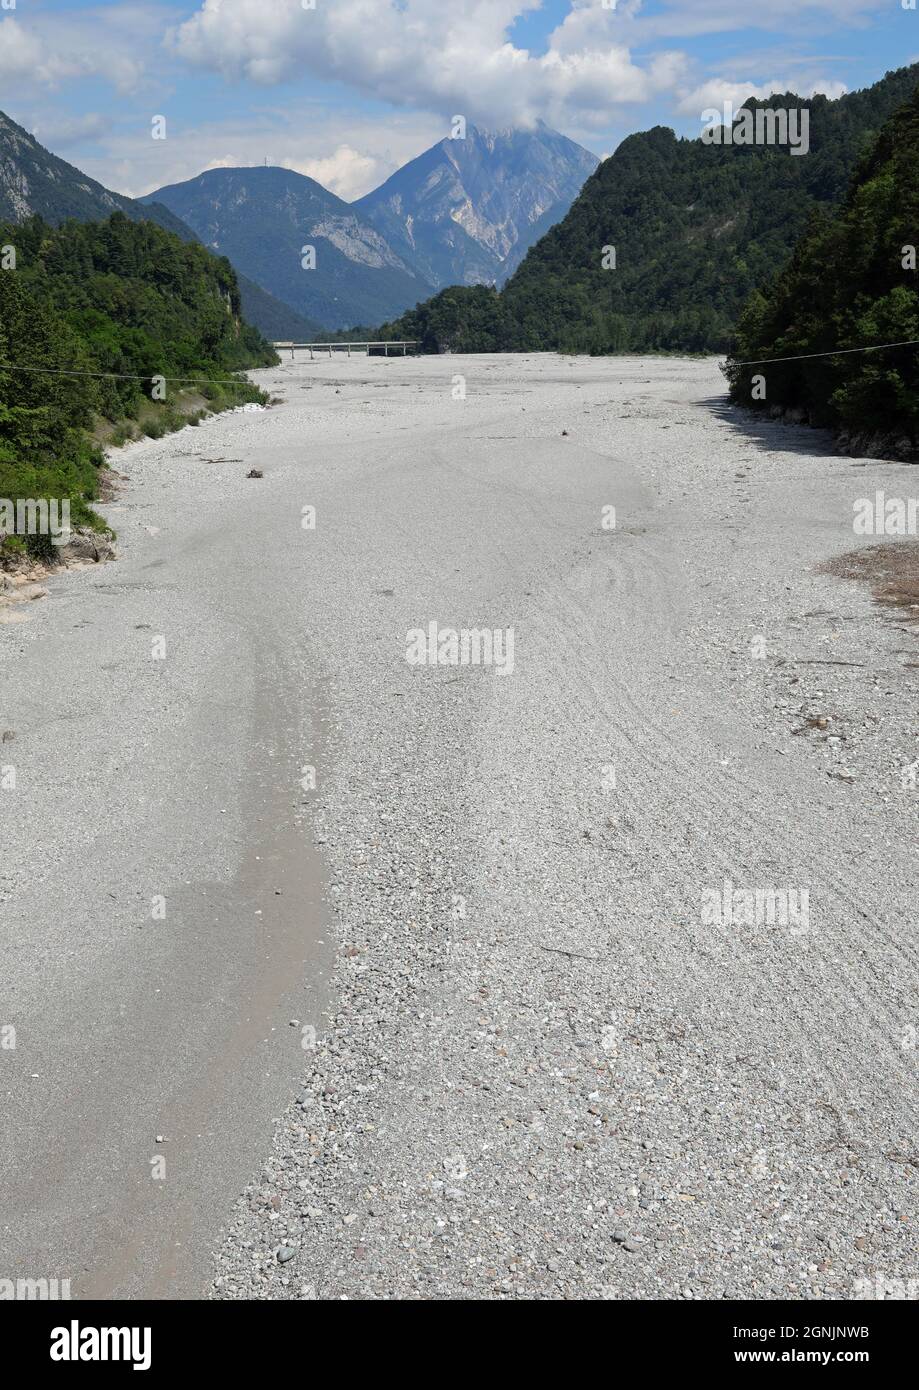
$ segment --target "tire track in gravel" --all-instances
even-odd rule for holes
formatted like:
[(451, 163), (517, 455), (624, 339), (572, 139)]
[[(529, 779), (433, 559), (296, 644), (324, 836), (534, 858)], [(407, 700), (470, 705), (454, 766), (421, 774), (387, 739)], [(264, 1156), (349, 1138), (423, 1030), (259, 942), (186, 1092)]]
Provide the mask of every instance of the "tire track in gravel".
[[(720, 792), (721, 775), (716, 774), (703, 797), (696, 796), (692, 811), (701, 824), (706, 818), (723, 826), (731, 825), (736, 839), (742, 827), (744, 843), (766, 846), (776, 861), (804, 866), (796, 881), (812, 885), (811, 891), (835, 897), (841, 917), (857, 911), (866, 916), (857, 892), (842, 894), (838, 877), (834, 886), (826, 880), (825, 858), (812, 856), (802, 861), (798, 842), (782, 836), (775, 806), (765, 803), (766, 789), (754, 786), (750, 789), (761, 804), (757, 807), (746, 801), (739, 813), (729, 791)], [(649, 716), (643, 704), (620, 684), (616, 693), (630, 709), (636, 725), (653, 734), (656, 749), (668, 748), (666, 762), (671, 771), (677, 771), (684, 789), (701, 785), (700, 767), (690, 765), (684, 750), (675, 742), (666, 727)], [(807, 1036), (807, 1012), (813, 1010), (813, 997), (819, 997), (826, 970), (808, 954), (802, 953), (799, 967), (801, 1002), (795, 1005), (801, 1036)], [(896, 1061), (902, 1082), (907, 1078), (902, 1052), (895, 1048), (894, 1039), (902, 1027), (902, 1014), (896, 1021), (880, 999), (875, 1011), (876, 1049)], [(737, 862), (712, 843), (709, 854), (711, 862), (738, 883)], [(657, 606), (650, 603), (648, 585), (642, 586), (644, 617), (661, 610), (660, 593)], [(646, 763), (639, 780), (644, 791), (653, 782), (654, 769)], [(849, 984), (849, 1002), (859, 1000), (859, 1009), (864, 1009), (863, 989)], [(554, 620), (562, 630), (572, 631), (571, 618), (559, 612)], [(812, 1062), (815, 1079), (826, 1076), (827, 1065), (823, 1060)], [(834, 1080), (843, 1091), (851, 1090), (851, 1081), (845, 1084), (837, 1071)], [(734, 946), (738, 963), (749, 958), (739, 956), (732, 937), (727, 943)], [(880, 947), (898, 944), (891, 935)], [(844, 964), (837, 959), (833, 967), (846, 973)], [(590, 712), (588, 701), (580, 716), (585, 719)], [(740, 883), (752, 880), (749, 872), (738, 879)], [(816, 951), (823, 944), (819, 936), (813, 943)], [(776, 962), (776, 973), (783, 974), (781, 962)], [(913, 963), (904, 950), (905, 964)], [(696, 961), (693, 952), (688, 961)]]
[[(773, 829), (776, 822), (775, 807), (764, 804), (759, 808), (748, 805), (743, 810), (745, 827), (752, 843), (762, 842), (764, 834), (769, 834), (769, 852), (779, 863), (783, 858), (786, 863), (802, 862), (799, 854), (789, 853), (794, 847), (789, 839), (781, 839)], [(806, 988), (819, 994), (822, 978), (817, 961), (807, 960), (801, 972), (803, 978), (798, 992), (802, 997), (802, 1003), (796, 1006), (800, 1036), (805, 1039), (809, 1031), (804, 1010), (813, 1010), (812, 993), (807, 1004), (803, 1003)], [(875, 1024), (891, 1058), (896, 1057), (892, 1041), (895, 1031), (890, 1025), (890, 1015), (876, 1011)], [(817, 863), (813, 858), (804, 862), (809, 870), (800, 879), (816, 886), (819, 891), (824, 889)], [(703, 809), (710, 815), (715, 811), (714, 819), (719, 819), (718, 810), (727, 813), (732, 796), (725, 794), (720, 805), (712, 806), (712, 796), (709, 792)], [(815, 1081), (826, 1082), (829, 1078), (827, 1064), (811, 1056), (811, 1068)], [(737, 866), (733, 858), (726, 858), (723, 854), (715, 861), (736, 878)], [(558, 614), (555, 623), (555, 630), (572, 632), (568, 614)], [(668, 736), (660, 724), (652, 724), (658, 745), (667, 743)], [(834, 896), (844, 909), (850, 909), (854, 903), (833, 889)], [(847, 1089), (844, 1079), (838, 1071), (833, 1075), (837, 1089), (844, 1093)], [(777, 962), (776, 971), (787, 974), (787, 969), (782, 962)], [(739, 957), (736, 944), (731, 940), (738, 961), (745, 961), (750, 958)], [(646, 602), (643, 617), (647, 620), (649, 606)], [(671, 752), (670, 761), (674, 762), (673, 743), (670, 739)], [(783, 990), (787, 1009), (787, 984)], [(884, 1027), (879, 1020), (883, 1017), (887, 1021)], [(577, 639), (572, 639), (571, 645), (578, 646)], [(725, 813), (722, 818), (726, 824), (729, 818)], [(763, 793), (757, 788), (757, 795), (762, 799)], [(854, 987), (850, 986), (850, 991), (855, 998)], [(732, 820), (737, 825), (736, 813)], [(760, 809), (759, 818), (754, 814)]]

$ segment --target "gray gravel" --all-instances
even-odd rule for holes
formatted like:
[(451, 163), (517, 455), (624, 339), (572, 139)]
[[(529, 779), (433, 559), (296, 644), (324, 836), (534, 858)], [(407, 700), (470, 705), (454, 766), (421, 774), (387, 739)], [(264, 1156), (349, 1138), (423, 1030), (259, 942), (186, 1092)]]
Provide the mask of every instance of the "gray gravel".
[[(113, 890), (146, 893), (152, 856), (166, 879), (221, 882), (231, 957), (269, 888), (243, 867), (257, 840), (294, 894), (318, 899), (309, 929), (293, 913), (280, 927), (282, 965), (261, 989), (262, 1085), (251, 1044), (222, 1051), (217, 1028), (246, 1010), (246, 968), (230, 968), (218, 1011), (170, 999), (161, 1024), (185, 1041), (156, 1048), (149, 1091), (166, 1091), (214, 1142), (179, 1137), (198, 1161), (161, 1187), (157, 1210), (128, 1203), (123, 1148), (112, 1143), (107, 1202), (71, 1211), (69, 1244), (94, 1288), (237, 1298), (851, 1298), (858, 1280), (915, 1280), (915, 793), (900, 781), (917, 750), (914, 631), (874, 607), (865, 588), (820, 574), (819, 562), (852, 547), (852, 501), (878, 488), (908, 497), (918, 485), (909, 467), (833, 456), (820, 435), (727, 412), (714, 361), (532, 357), (320, 361), (254, 374), (285, 401), (265, 414), (229, 417), (123, 456), (130, 476), (118, 522), (125, 556), (102, 574), (67, 576), (0, 637), (4, 677), (17, 656), (14, 701), (48, 680), (63, 609), (100, 624), (107, 599), (89, 586), (131, 581), (158, 560), (163, 594), (121, 595), (117, 614), (168, 627), (188, 655), (161, 702), (142, 695), (138, 669), (129, 666), (102, 707), (98, 681), (59, 682), (45, 703), (77, 719), (81, 779), (18, 823), (39, 836), (58, 896), (53, 911), (27, 893), (14, 978), (22, 1017), (78, 978), (150, 984), (90, 889), (107, 853)], [(406, 633), (428, 624), (515, 630), (515, 671), (407, 664)], [(735, 888), (809, 893), (809, 929), (705, 921), (702, 905), (728, 878)], [(176, 932), (167, 966), (213, 988), (215, 937), (202, 931), (196, 951)], [(179, 1241), (195, 1252), (171, 1284), (169, 1258), (145, 1254), (165, 1216), (185, 1204)], [(151, 1073), (144, 1028), (108, 1030), (124, 1055), (124, 1085)], [(48, 1087), (60, 1153), (78, 1132), (65, 1069)], [(125, 776), (96, 789), (82, 737), (100, 759), (114, 739), (128, 761)], [(67, 638), (71, 673), (107, 652), (100, 625)], [(162, 798), (131, 835), (146, 749)], [(115, 1275), (98, 1273), (129, 1219), (137, 1235)], [(172, 1137), (153, 1100), (124, 1120)], [(4, 861), (4, 917), (27, 887)], [(5, 1213), (23, 1265), (38, 1237)], [(85, 1075), (105, 1046), (83, 1025)], [(296, 787), (303, 765), (316, 767), (316, 792)], [(70, 827), (83, 798), (92, 813), (79, 834)], [(301, 528), (302, 507), (317, 507), (315, 531)], [(616, 529), (603, 530), (602, 507), (616, 506)], [(33, 962), (46, 933), (45, 975)]]
[[(228, 1298), (850, 1298), (862, 1281), (915, 1279), (915, 792), (903, 791), (900, 771), (916, 756), (915, 633), (877, 612), (864, 589), (819, 575), (818, 561), (852, 546), (852, 500), (879, 485), (909, 495), (915, 472), (831, 456), (821, 436), (724, 412), (715, 363), (675, 361), (574, 362), (549, 358), (427, 361), (389, 369), (402, 397), (397, 417), (355, 479), (355, 499), (327, 521), (349, 536), (335, 659), (339, 763), (322, 792), (315, 826), (330, 868), (339, 953), (334, 1005), (297, 1101), (280, 1122), (268, 1163), (244, 1194), (216, 1259), (214, 1296)], [(515, 674), (408, 667), (398, 659), (401, 634), (430, 620), (516, 630)], [(736, 887), (808, 890), (810, 930), (702, 924), (699, 901), (728, 877)], [(469, 375), (466, 403), (438, 404), (452, 372)], [(617, 506), (616, 530), (599, 526), (604, 504)], [(826, 711), (829, 732), (804, 724)]]

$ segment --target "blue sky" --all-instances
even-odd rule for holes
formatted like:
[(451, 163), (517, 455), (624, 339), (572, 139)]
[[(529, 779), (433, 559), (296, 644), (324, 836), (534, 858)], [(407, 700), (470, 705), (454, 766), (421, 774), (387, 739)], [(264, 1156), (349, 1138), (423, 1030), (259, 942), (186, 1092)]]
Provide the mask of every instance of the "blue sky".
[[(919, 10), (903, 9), (903, 0), (615, 0), (349, 0), (148, 0), (147, 4), (74, 0), (0, 0), (0, 108), (35, 133), (43, 143), (109, 186), (135, 196), (218, 165), (277, 163), (309, 173), (345, 198), (358, 197), (446, 133), (453, 114), (490, 126), (526, 125), (542, 118), (600, 155), (609, 154), (627, 133), (661, 123), (694, 136), (703, 108), (777, 90), (840, 92), (871, 84), (886, 71), (919, 59)], [(150, 124), (156, 115), (166, 117), (166, 139), (153, 140)]]

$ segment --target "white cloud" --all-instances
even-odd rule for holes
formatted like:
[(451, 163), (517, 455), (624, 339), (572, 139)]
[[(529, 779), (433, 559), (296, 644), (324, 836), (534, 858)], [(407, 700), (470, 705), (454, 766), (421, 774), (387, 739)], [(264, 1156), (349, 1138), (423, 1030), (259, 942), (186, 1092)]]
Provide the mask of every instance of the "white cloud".
[(18, 74), (36, 63), (40, 54), (40, 50), (33, 36), (23, 29), (14, 18), (4, 18), (0, 23), (0, 76), (7, 77)]
[(63, 75), (63, 67), (59, 60), (49, 51), (33, 29), (25, 28), (16, 18), (8, 17), (0, 21), (0, 77), (6, 80), (34, 78), (43, 83), (51, 83)]
[[(802, 57), (802, 39), (865, 23), (873, 13), (887, 14), (892, 0), (674, 0), (621, 0), (609, 11), (596, 0), (572, 0), (570, 9), (537, 51), (529, 52), (511, 39), (515, 19), (540, 7), (543, 0), (316, 0), (316, 9), (304, 9), (300, 0), (183, 0), (184, 9), (130, 1), (52, 12), (31, 5), (29, 15), (0, 19), (0, 84), (12, 115), (24, 99), (50, 148), (92, 139), (97, 148), (73, 158), (103, 183), (135, 195), (194, 176), (204, 168), (271, 163), (302, 171), (348, 200), (359, 196), (446, 134), (453, 113), (489, 126), (526, 126), (541, 118), (594, 149), (608, 149), (652, 118), (689, 125), (705, 107), (778, 91), (842, 93), (843, 84), (825, 76), (834, 60)], [(108, 134), (94, 113), (68, 120), (42, 109), (44, 92), (87, 77), (106, 82), (135, 99)], [(180, 113), (195, 109), (187, 99), (198, 68), (269, 88), (290, 83), (274, 109), (242, 88), (228, 119), (183, 124)], [(724, 42), (694, 43), (691, 57), (679, 46), (685, 41), (715, 35), (744, 35), (727, 63)], [(149, 117), (157, 111), (168, 116), (168, 140), (149, 140)], [(324, 97), (333, 82), (352, 92), (353, 105), (317, 99), (317, 82)], [(750, 30), (770, 33), (770, 42), (751, 41)], [(184, 100), (173, 112), (170, 93), (178, 87)], [(803, 52), (834, 52), (810, 43)]]
[(517, 16), (537, 6), (537, 0), (467, 0), (463, 5), (441, 0), (319, 0), (316, 9), (304, 10), (298, 0), (206, 0), (199, 12), (171, 33), (176, 52), (189, 63), (216, 70), (232, 80), (241, 78), (268, 85), (310, 74), (323, 80), (338, 80), (364, 93), (397, 105), (421, 107), (448, 115), (459, 113), (482, 123), (528, 125), (540, 118), (563, 126), (576, 118), (585, 125), (602, 127), (616, 103), (644, 101), (672, 86), (686, 65), (679, 53), (659, 54), (644, 65), (634, 62), (628, 47), (609, 38), (610, 13), (595, 5), (590, 16), (580, 7), (574, 17), (584, 41), (574, 44), (575, 27), (564, 24), (556, 30), (545, 53), (536, 55), (513, 45), (506, 36)]
[[(888, 16), (892, 0), (754, 0), (665, 0), (653, 13), (645, 14), (641, 0), (621, 0), (613, 14), (615, 24), (626, 32), (631, 30), (644, 41), (663, 39), (669, 42), (708, 35), (727, 34), (753, 29), (803, 37), (820, 33), (833, 33), (843, 26), (863, 27), (873, 15)], [(578, 9), (593, 7), (593, 0), (571, 0)]]
[(783, 94), (790, 91), (804, 97), (820, 93), (834, 99), (844, 94), (847, 89), (843, 83), (827, 79), (802, 80), (798, 77), (778, 79), (759, 84), (747, 81), (734, 81), (724, 78), (712, 78), (683, 95), (675, 108), (681, 115), (700, 115), (703, 110), (714, 108), (721, 109), (726, 102), (736, 110), (749, 98), (764, 100), (776, 93)]
[[(642, 0), (620, 0), (614, 9), (606, 9), (596, 0), (571, 0), (571, 9), (548, 37), (544, 52), (531, 53), (508, 38), (516, 18), (540, 6), (540, 0), (316, 0), (316, 9), (305, 9), (299, 0), (204, 0), (198, 12), (170, 32), (169, 42), (185, 62), (219, 72), (229, 80), (243, 79), (267, 86), (308, 76), (341, 82), (362, 94), (398, 106), (433, 110), (445, 117), (457, 113), (484, 124), (527, 126), (539, 118), (560, 127), (607, 132), (622, 107), (673, 94), (680, 99), (679, 112), (695, 109), (697, 91), (710, 87), (730, 92), (743, 85), (737, 80), (705, 78), (704, 66), (679, 49), (682, 40), (758, 30), (803, 37), (865, 24), (891, 0), (759, 0), (753, 5), (724, 0), (666, 0), (649, 13)], [(805, 94), (817, 89), (838, 96), (844, 85), (817, 74), (806, 89), (799, 77), (782, 85)], [(749, 91), (772, 91), (760, 73), (752, 73)]]
[(35, 122), (29, 127), (33, 136), (48, 148), (55, 150), (87, 140), (95, 141), (109, 132), (112, 126), (112, 118), (99, 113), (89, 112), (79, 116), (55, 115)]
[(159, 40), (158, 21), (150, 14), (115, 7), (110, 11), (93, 11), (91, 15), (72, 12), (51, 15), (46, 12), (30, 16), (28, 26), (12, 16), (0, 20), (0, 77), (15, 89), (56, 88), (68, 80), (93, 77), (105, 80), (123, 95), (135, 92), (143, 80), (144, 64), (137, 54)]
[[(372, 156), (360, 153), (347, 144), (340, 144), (330, 155), (318, 158), (284, 157), (275, 162), (282, 168), (289, 169), (313, 179), (345, 201), (353, 201), (381, 183), (394, 170)], [(199, 172), (220, 168), (235, 168), (251, 166), (253, 162), (250, 149), (242, 154), (235, 151), (209, 160)]]
[(284, 166), (312, 178), (346, 201), (351, 201), (378, 184), (390, 171), (378, 178), (380, 167), (376, 158), (360, 153), (347, 144), (341, 144), (328, 157), (308, 159), (288, 159), (284, 161)]
[(440, 119), (419, 113), (389, 113), (385, 119), (343, 107), (331, 109), (302, 104), (242, 113), (232, 120), (191, 125), (169, 119), (167, 140), (155, 141), (135, 130), (114, 131), (99, 142), (104, 153), (79, 159), (80, 167), (103, 184), (129, 196), (140, 196), (165, 185), (185, 181), (206, 169), (243, 167), (267, 163), (307, 174), (349, 202), (383, 182), (395, 170), (449, 133)]

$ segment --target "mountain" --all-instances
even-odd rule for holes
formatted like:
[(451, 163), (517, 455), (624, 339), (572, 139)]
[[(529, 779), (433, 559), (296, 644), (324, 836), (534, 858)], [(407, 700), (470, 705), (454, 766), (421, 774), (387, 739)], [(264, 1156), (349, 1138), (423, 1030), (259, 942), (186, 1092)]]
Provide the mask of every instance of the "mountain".
[(326, 332), (318, 322), (304, 316), (237, 271), (242, 313), (245, 320), (260, 330), (269, 341), (294, 341), (305, 342), (321, 340)]
[(487, 131), (470, 126), (464, 139), (445, 139), (397, 171), (384, 184), (352, 205), (381, 232), (393, 250), (436, 288), (447, 285), (500, 283), (516, 268), (531, 245), (565, 215), (586, 180), (599, 163), (595, 155), (541, 123), (531, 132), (521, 130)]
[[(303, 315), (333, 329), (380, 321), (430, 293), (431, 286), (398, 256), (366, 218), (311, 179), (290, 170), (271, 167), (210, 170), (186, 182), (162, 188), (141, 201), (150, 204), (160, 202), (192, 228), (205, 244), (227, 256), (243, 274)], [(301, 252), (306, 245), (315, 247), (315, 269), (303, 269)]]
[[(18, 224), (35, 214), (54, 227), (71, 217), (81, 222), (106, 220), (117, 210), (134, 222), (151, 221), (187, 241), (197, 240), (194, 233), (166, 207), (152, 200), (139, 202), (109, 190), (72, 165), (49, 152), (35, 138), (5, 114), (0, 111), (0, 220)], [(314, 336), (318, 328), (243, 276), (238, 279), (244, 317), (268, 337), (295, 338)]]
[[(919, 364), (915, 346), (860, 353), (854, 349), (919, 340), (919, 297), (917, 259), (919, 219), (919, 89), (884, 125), (872, 149), (859, 164), (843, 206), (831, 217), (815, 217), (783, 270), (765, 292), (753, 295), (738, 325), (736, 352), (726, 366), (734, 401), (843, 430), (859, 453), (866, 447), (886, 455), (892, 442), (894, 456), (915, 457), (919, 440)], [(787, 357), (807, 360), (757, 361)]]
[[(838, 207), (857, 161), (892, 112), (910, 97), (919, 79), (919, 64), (890, 73), (870, 88), (831, 101), (820, 95), (807, 100), (791, 94), (745, 104), (752, 111), (782, 108), (807, 109), (810, 153), (793, 156), (786, 145), (704, 144), (701, 139), (680, 139), (664, 126), (631, 136), (590, 176), (565, 218), (535, 245), (503, 289), (498, 306), (484, 309), (481, 297), (451, 295), (448, 302), (431, 301), (383, 329), (394, 336), (422, 337), (434, 350), (484, 334), (491, 350), (557, 350), (601, 353), (656, 350), (721, 352), (730, 348), (735, 323), (748, 296), (777, 273), (815, 210)], [(604, 247), (615, 247), (616, 268), (603, 269)]]
[(0, 111), (0, 220), (18, 223), (36, 214), (52, 225), (58, 225), (69, 218), (84, 221), (105, 220), (115, 211), (121, 211), (133, 221), (153, 221), (185, 239), (189, 237), (188, 230), (164, 207), (152, 204), (143, 209), (134, 200), (108, 190), (73, 166), (49, 152), (31, 135)]

